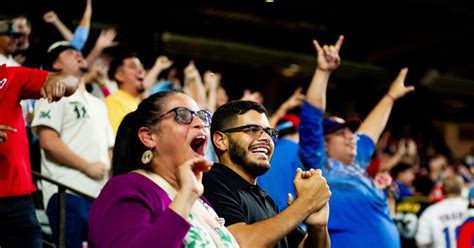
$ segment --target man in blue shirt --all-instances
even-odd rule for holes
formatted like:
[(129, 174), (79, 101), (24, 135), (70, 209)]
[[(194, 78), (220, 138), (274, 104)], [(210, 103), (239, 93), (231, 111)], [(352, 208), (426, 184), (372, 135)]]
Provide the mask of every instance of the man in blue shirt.
[(340, 36), (335, 45), (320, 47), (316, 40), (314, 44), (318, 54), (317, 61), (317, 67), (311, 83), (308, 89), (307, 96), (300, 115), (300, 159), (306, 168), (320, 168), (328, 183), (333, 194), (329, 203), (330, 211), (328, 227), (331, 238), (332, 247), (400, 247), (400, 241), (397, 229), (389, 213), (386, 194), (377, 188), (365, 170), (374, 151), (374, 146), (386, 125), (395, 100), (414, 90), (413, 86), (405, 87), (404, 82), (407, 72), (406, 68), (402, 69), (399, 75), (392, 83), (388, 92), (379, 102), (362, 123), (355, 119), (344, 120), (340, 118), (332, 117), (323, 119), (324, 112), (326, 107), (326, 90), (329, 77), (332, 71), (336, 69), (340, 63), (339, 51), (344, 37)]

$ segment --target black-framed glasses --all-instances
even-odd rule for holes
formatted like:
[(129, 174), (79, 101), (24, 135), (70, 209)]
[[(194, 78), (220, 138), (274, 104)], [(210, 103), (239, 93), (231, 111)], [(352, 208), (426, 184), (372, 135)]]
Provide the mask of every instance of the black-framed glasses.
[(203, 122), (205, 127), (209, 127), (210, 126), (212, 117), (211, 118), (211, 113), (205, 110), (192, 111), (184, 107), (176, 107), (164, 113), (159, 116), (160, 119), (171, 113), (175, 113), (175, 120), (180, 123), (185, 124), (190, 124), (192, 121), (194, 116), (196, 116)]
[(230, 133), (235, 132), (244, 132), (248, 133), (257, 138), (261, 136), (264, 132), (268, 134), (272, 139), (273, 141), (277, 140), (278, 136), (278, 130), (273, 128), (267, 127), (261, 127), (263, 126), (256, 125), (250, 124), (252, 125), (246, 125), (227, 129), (220, 131), (225, 133), (228, 132)]

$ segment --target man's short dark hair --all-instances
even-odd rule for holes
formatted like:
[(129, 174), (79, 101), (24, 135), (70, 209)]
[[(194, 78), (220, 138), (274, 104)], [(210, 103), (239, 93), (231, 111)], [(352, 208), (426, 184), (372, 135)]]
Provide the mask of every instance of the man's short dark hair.
[(402, 162), (401, 162), (396, 165), (396, 166), (391, 169), (391, 175), (394, 179), (398, 179), (397, 178), (399, 174), (404, 172), (408, 170), (413, 168), (414, 167), (410, 164)]
[[(239, 115), (244, 114), (251, 110), (257, 111), (259, 113), (263, 113), (268, 116), (267, 111), (264, 106), (258, 103), (251, 101), (235, 100), (222, 105), (217, 109), (213, 115), (212, 119), (211, 128), (211, 138), (215, 132), (229, 128), (231, 128), (233, 123), (235, 123)], [(216, 147), (214, 147), (216, 150), (217, 151)]]
[(431, 192), (432, 191), (434, 186), (434, 182), (427, 176), (417, 176), (412, 183), (414, 187), (416, 192), (420, 193), (424, 196), (428, 196)]
[[(124, 53), (117, 55), (113, 56), (112, 60), (111, 60), (108, 72), (109, 79), (113, 80), (117, 80), (115, 78), (116, 71), (119, 70), (120, 67), (124, 65), (123, 63), (125, 59), (136, 57), (138, 57), (136, 53)], [(120, 82), (116, 82), (119, 84), (120, 84)]]

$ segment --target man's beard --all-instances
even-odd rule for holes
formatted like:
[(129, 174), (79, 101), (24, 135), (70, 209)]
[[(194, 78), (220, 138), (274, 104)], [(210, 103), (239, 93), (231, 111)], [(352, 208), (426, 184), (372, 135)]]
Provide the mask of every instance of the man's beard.
[(242, 147), (237, 144), (239, 143), (231, 142), (230, 141), (229, 152), (229, 153), (231, 161), (240, 166), (248, 173), (253, 177), (255, 178), (264, 174), (269, 170), (269, 168), (261, 165), (258, 163), (253, 162), (249, 160), (246, 156), (246, 150)]

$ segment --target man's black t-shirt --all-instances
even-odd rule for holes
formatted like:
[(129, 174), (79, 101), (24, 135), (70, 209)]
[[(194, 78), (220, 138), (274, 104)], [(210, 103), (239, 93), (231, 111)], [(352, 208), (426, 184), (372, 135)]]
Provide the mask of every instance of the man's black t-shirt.
[[(233, 224), (242, 222), (250, 224), (270, 218), (278, 214), (278, 208), (267, 192), (257, 185), (250, 184), (236, 173), (226, 166), (216, 163), (209, 172), (204, 174), (203, 180), (204, 188), (204, 196), (210, 203), (219, 216), (225, 219), (225, 227)], [(296, 229), (277, 243), (275, 247), (281, 248), (288, 247), (297, 247), (305, 235), (304, 231), (300, 229)]]

